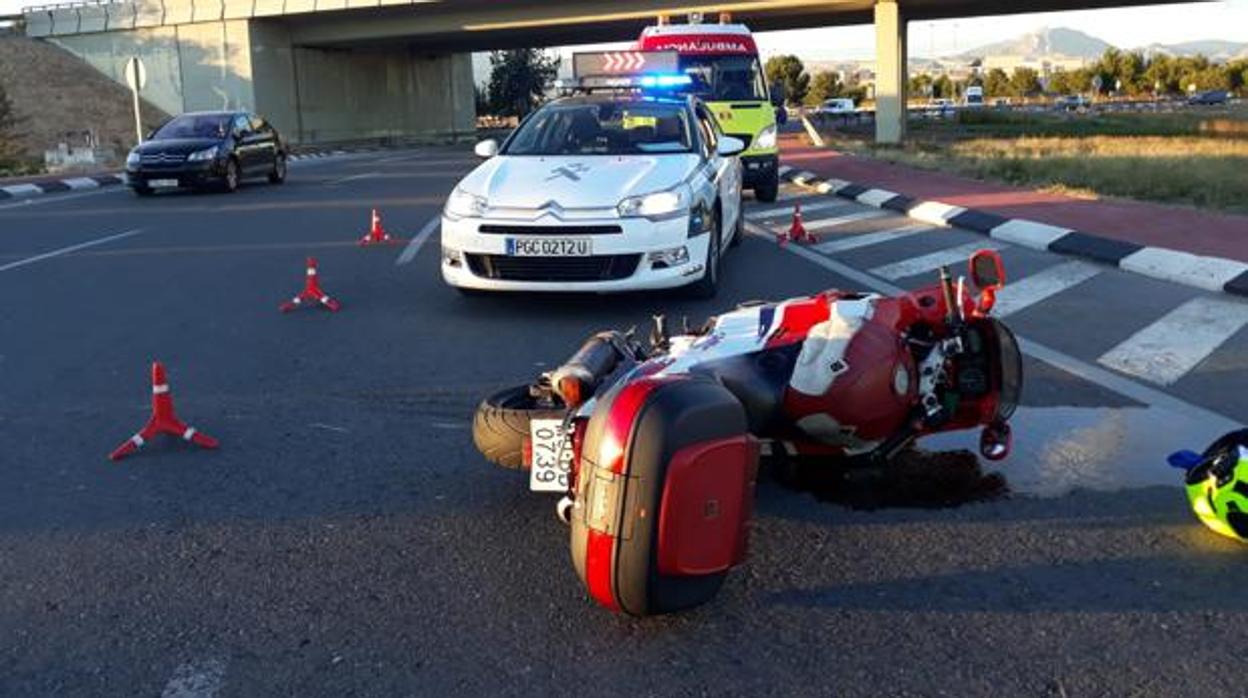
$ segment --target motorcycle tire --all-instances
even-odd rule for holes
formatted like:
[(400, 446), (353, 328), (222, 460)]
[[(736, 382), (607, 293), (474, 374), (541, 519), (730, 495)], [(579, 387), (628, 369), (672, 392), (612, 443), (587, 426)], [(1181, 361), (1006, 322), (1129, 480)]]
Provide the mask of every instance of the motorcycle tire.
[(487, 460), (505, 468), (521, 470), (528, 468), (523, 456), (525, 439), (529, 437), (531, 419), (562, 419), (566, 411), (560, 406), (555, 408), (540, 406), (530, 394), (528, 384), (505, 389), (491, 395), (482, 401), (475, 411), (473, 423), (473, 440), (476, 447)]

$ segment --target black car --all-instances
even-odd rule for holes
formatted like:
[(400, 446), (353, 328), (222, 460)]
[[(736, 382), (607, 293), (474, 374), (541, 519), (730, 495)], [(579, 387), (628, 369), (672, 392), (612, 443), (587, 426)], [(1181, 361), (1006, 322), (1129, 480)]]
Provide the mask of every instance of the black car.
[(247, 112), (230, 111), (188, 113), (171, 118), (128, 154), (126, 165), (127, 183), (137, 195), (146, 196), (158, 189), (217, 187), (228, 192), (235, 191), (242, 179), (265, 176), (274, 184), (285, 181), (287, 169), (287, 146), (276, 130), (261, 117)]

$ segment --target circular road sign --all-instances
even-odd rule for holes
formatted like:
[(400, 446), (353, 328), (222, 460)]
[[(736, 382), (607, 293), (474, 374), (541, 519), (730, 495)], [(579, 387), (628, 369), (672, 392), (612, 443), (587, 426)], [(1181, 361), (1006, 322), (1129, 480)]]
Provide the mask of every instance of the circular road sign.
[(126, 81), (130, 88), (135, 91), (140, 91), (145, 87), (146, 81), (146, 70), (143, 61), (136, 56), (128, 59), (125, 65), (124, 71)]

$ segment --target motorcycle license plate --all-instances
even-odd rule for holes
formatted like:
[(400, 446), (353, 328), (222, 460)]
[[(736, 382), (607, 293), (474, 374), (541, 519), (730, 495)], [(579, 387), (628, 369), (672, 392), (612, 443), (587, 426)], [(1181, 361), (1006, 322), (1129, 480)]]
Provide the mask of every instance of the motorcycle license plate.
[(506, 238), (506, 255), (511, 256), (526, 257), (530, 256), (551, 257), (576, 257), (592, 255), (592, 239), (583, 237), (573, 238)]
[(573, 458), (573, 448), (571, 431), (564, 432), (563, 421), (559, 419), (535, 419), (530, 422), (531, 459), (530, 478), (530, 487), (531, 491), (564, 492), (568, 489), (569, 474)]

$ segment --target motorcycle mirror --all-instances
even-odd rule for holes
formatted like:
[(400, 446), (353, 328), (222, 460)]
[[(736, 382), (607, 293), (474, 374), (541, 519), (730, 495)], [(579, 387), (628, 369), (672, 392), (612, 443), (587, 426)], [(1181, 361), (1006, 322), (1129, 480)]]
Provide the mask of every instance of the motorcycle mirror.
[(971, 278), (976, 287), (982, 290), (987, 289), (997, 290), (1005, 285), (1005, 275), (1004, 266), (999, 253), (994, 250), (983, 249), (975, 252), (971, 257), (968, 264)]

